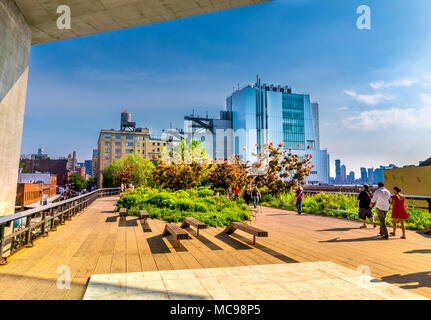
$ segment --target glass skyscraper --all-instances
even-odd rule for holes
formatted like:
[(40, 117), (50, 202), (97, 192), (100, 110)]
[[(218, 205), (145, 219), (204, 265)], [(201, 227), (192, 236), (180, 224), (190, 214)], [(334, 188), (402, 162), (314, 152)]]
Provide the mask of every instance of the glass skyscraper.
[[(313, 154), (312, 162), (315, 166), (310, 176), (306, 178), (306, 183), (329, 183), (329, 157), (326, 150), (320, 150), (318, 103), (310, 103), (310, 95), (293, 93), (290, 87), (261, 84), (259, 77), (253, 87), (250, 85), (236, 91), (227, 98), (227, 111), (232, 113), (232, 125), (234, 137), (233, 145), (234, 153), (239, 155), (243, 160), (253, 162), (257, 160), (255, 154), (260, 153), (263, 142), (283, 143), (285, 149), (292, 148), (294, 153), (303, 156), (307, 153)], [(311, 147), (309, 151), (306, 146)]]

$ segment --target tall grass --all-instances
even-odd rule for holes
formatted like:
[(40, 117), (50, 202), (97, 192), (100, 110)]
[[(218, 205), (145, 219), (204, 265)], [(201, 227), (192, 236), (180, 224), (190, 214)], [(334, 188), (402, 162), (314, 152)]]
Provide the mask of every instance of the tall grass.
[[(357, 214), (359, 208), (355, 207), (357, 196), (352, 195), (338, 194), (319, 193), (317, 194), (304, 194), (303, 205), (303, 211), (311, 213), (337, 217), (350, 219), (351, 220), (360, 220)], [(428, 211), (422, 210), (412, 205), (408, 205), (407, 209), (411, 217), (406, 222), (406, 228), (412, 230), (419, 230), (431, 225), (431, 215)], [(277, 197), (274, 197), (270, 195), (264, 195), (261, 200), (260, 204), (262, 205), (288, 209), (295, 209), (295, 193), (292, 191), (284, 193)], [(386, 223), (392, 226), (391, 209), (390, 209), (387, 216)], [(345, 211), (347, 212), (334, 212), (327, 209)], [(376, 222), (380, 222), (376, 216)], [(375, 209), (373, 209), (373, 213), (376, 214)]]

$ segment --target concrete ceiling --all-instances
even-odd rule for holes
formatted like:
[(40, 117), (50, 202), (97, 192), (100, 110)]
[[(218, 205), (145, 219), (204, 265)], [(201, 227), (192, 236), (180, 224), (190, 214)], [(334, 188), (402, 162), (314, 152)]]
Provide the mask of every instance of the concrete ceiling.
[[(24, 15), (32, 30), (32, 44), (39, 44), (110, 31), (160, 22), (170, 20), (243, 6), (264, 2), (273, 0), (14, 0)], [(58, 30), (57, 25), (57, 19), (61, 16), (57, 12), (57, 7), (61, 5), (68, 5), (71, 9), (71, 30)]]

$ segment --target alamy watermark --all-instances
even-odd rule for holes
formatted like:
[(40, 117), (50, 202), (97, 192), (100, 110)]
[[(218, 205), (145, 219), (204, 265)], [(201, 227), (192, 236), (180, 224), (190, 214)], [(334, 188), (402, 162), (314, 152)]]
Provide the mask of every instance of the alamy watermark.
[(57, 267), (56, 273), (59, 275), (57, 279), (57, 287), (60, 291), (65, 289), (69, 290), (71, 285), (71, 270), (69, 266), (65, 265), (61, 265)]
[[(361, 5), (357, 7), (356, 13), (360, 15), (357, 19), (356, 25), (359, 30), (371, 30), (371, 10), (370, 6), (366, 5)], [(67, 5), (61, 5), (57, 7), (57, 14), (61, 14), (60, 15), (57, 20), (57, 28), (60, 30), (71, 30), (71, 8)]]
[(359, 275), (356, 282), (357, 287), (361, 288), (362, 289), (367, 289), (370, 287), (371, 277), (371, 272), (369, 267), (365, 265), (362, 265), (357, 268), (357, 272)]
[(71, 28), (71, 10), (69, 6), (67, 5), (61, 5), (57, 7), (57, 14), (61, 14), (60, 15), (57, 20), (57, 28), (60, 30), (70, 30)]
[(371, 28), (371, 8), (367, 5), (362, 5), (357, 8), (357, 14), (361, 15), (357, 18), (356, 26), (357, 25), (358, 30), (370, 30)]

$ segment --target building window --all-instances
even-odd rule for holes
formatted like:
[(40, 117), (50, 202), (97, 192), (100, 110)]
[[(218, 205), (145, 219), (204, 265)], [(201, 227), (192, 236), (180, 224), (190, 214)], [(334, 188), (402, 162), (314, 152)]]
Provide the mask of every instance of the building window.
[(160, 148), (157, 148), (158, 153), (160, 150)]
[(116, 135), (116, 139), (121, 139), (121, 135)]
[(105, 148), (105, 153), (110, 153), (110, 151), (111, 153), (110, 148)]
[(315, 171), (311, 171), (310, 174), (317, 174), (319, 172)]
[(140, 143), (137, 143), (137, 147), (140, 147)]
[(155, 148), (152, 148), (152, 151), (155, 152)]
[(115, 142), (116, 147), (117, 146), (121, 146), (121, 142)]
[(145, 150), (142, 150), (142, 153), (145, 154)]
[(115, 153), (121, 153), (121, 149), (115, 149)]
[(127, 135), (126, 138), (126, 140), (132, 140), (135, 138), (133, 136), (129, 135)]
[(160, 143), (157, 143), (157, 146), (160, 146)]
[(135, 146), (134, 145), (134, 143), (132, 142), (126, 142), (126, 146), (131, 147)]
[(140, 140), (142, 138), (139, 136), (137, 136), (137, 140)]
[(117, 155), (116, 157), (115, 155), (115, 159), (117, 159), (117, 160), (121, 158), (121, 157)]
[(110, 165), (110, 162), (105, 162), (105, 167)]
[(155, 146), (155, 143), (153, 141), (153, 146)]
[(109, 134), (105, 134), (105, 138), (108, 139), (112, 138), (111, 137), (111, 135)]
[(133, 149), (126, 149), (126, 153), (131, 154), (133, 153)]
[(105, 155), (105, 160), (110, 160), (110, 155)]
[(110, 146), (111, 144), (111, 142), (109, 141), (105, 141), (105, 146)]

